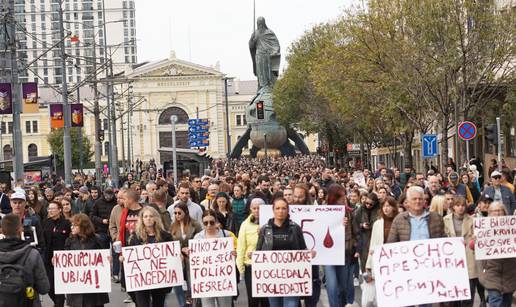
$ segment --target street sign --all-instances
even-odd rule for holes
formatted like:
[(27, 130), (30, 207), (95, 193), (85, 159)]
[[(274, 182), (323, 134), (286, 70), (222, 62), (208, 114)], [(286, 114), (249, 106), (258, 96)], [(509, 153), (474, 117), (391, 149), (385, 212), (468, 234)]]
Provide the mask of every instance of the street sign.
[(438, 152), (438, 148), (437, 135), (433, 134), (426, 134), (428, 135), (423, 135), (422, 140), (422, 149), (423, 147), (422, 154), (423, 158), (432, 158), (437, 156)]
[(208, 119), (189, 119), (188, 121), (189, 143), (190, 147), (205, 147), (209, 145), (209, 123)]
[(467, 121), (463, 121), (458, 127), (458, 135), (462, 140), (467, 141), (471, 140), (476, 137), (477, 132), (477, 128), (475, 124), (471, 122)]

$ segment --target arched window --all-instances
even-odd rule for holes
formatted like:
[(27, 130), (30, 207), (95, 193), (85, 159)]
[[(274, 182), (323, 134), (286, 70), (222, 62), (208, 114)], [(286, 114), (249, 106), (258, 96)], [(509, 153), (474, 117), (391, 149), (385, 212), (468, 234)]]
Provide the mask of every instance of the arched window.
[(189, 117), (187, 113), (181, 108), (177, 107), (172, 107), (165, 109), (161, 114), (159, 118), (159, 125), (170, 125), (171, 123), (170, 119), (171, 115), (176, 115), (178, 119), (177, 124), (187, 124), (188, 122)]
[(38, 149), (36, 144), (30, 144), (28, 147), (28, 153), (29, 161), (33, 158), (38, 156)]
[(11, 145), (8, 144), (3, 147), (3, 154), (4, 160), (11, 160), (12, 158), (12, 149)]

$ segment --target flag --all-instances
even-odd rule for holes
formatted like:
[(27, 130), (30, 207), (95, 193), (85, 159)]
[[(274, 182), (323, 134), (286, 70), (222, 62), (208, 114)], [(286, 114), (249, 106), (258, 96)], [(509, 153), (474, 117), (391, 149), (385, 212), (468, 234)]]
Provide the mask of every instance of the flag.
[(62, 104), (50, 104), (50, 114), (51, 128), (63, 128), (64, 126), (64, 114), (63, 109), (64, 109)]
[(84, 125), (83, 106), (82, 104), (71, 104), (71, 126), (74, 127), (83, 127)]
[(0, 83), (0, 114), (11, 114), (13, 113), (12, 106), (12, 97), (11, 84), (9, 83)]
[(31, 82), (27, 83), (23, 83), (22, 85), (23, 103), (23, 113), (37, 113), (39, 112), (38, 101), (38, 87), (36, 82)]

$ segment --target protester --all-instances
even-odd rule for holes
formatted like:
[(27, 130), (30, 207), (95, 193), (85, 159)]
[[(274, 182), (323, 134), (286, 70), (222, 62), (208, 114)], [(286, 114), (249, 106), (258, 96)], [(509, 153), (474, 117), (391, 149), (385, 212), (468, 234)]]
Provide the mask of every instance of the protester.
[[(220, 222), (218, 219), (218, 215), (213, 209), (208, 209), (203, 213), (202, 222), (204, 226), (204, 230), (201, 231), (195, 235), (194, 239), (205, 239), (218, 238), (229, 237), (233, 238), (235, 249), (237, 246), (237, 240), (235, 236), (232, 232), (225, 230), (220, 227)], [(205, 307), (214, 306), (223, 307), (232, 305), (232, 296), (228, 296), (224, 297), (209, 297), (201, 298), (202, 306), (207, 306)], [(208, 191), (209, 194), (209, 188)]]
[[(8, 214), (2, 218), (0, 226), (1, 226), (2, 235), (6, 238), (0, 240), (0, 280), (2, 284), (0, 287), (0, 300), (7, 306), (26, 306), (41, 307), (41, 302), (39, 296), (48, 293), (50, 288), (49, 281), (45, 270), (45, 266), (39, 252), (26, 241), (21, 239), (22, 224), (19, 215), (13, 214)], [(15, 293), (9, 292), (14, 288), (21, 288), (20, 293)], [(28, 279), (22, 284), (17, 283), (25, 278)], [(12, 267), (12, 265), (19, 265), (18, 269)], [(14, 279), (14, 276), (23, 277)], [(26, 277), (26, 271), (30, 273)]]
[(484, 193), (482, 194), (489, 196), (494, 201), (498, 201), (503, 203), (506, 207), (507, 212), (511, 214), (515, 213), (516, 207), (516, 200), (515, 195), (511, 192), (510, 188), (507, 187), (501, 184), (502, 174), (496, 170), (491, 173), (491, 179), (492, 185), (485, 188)]
[(235, 216), (236, 229), (236, 233), (238, 233), (242, 223), (246, 219), (247, 215), (246, 208), (246, 204), (247, 200), (244, 195), (244, 187), (240, 184), (235, 184), (233, 188), (233, 196), (231, 200), (231, 205), (233, 212)]
[(89, 215), (91, 220), (95, 227), (95, 232), (102, 243), (104, 248), (109, 248), (111, 241), (110, 237), (108, 233), (109, 220), (112, 210), (116, 205), (116, 200), (114, 192), (111, 188), (106, 188), (103, 193), (101, 198), (96, 201), (95, 202)]
[(429, 209), (429, 212), (433, 212), (438, 214), (442, 217), (446, 216), (448, 213), (448, 198), (452, 199), (451, 200), (452, 204), (455, 198), (454, 196), (451, 192), (450, 194), (446, 194), (446, 196), (442, 195), (437, 195), (432, 198)]
[(78, 196), (75, 200), (72, 205), (73, 205), (72, 210), (74, 214), (80, 213), (84, 213), (89, 216), (89, 214), (93, 206), (93, 200), (92, 200), (88, 189), (85, 185), (79, 188), (79, 191)]
[[(445, 216), (443, 220), (445, 233), (449, 237), (460, 237), (464, 238), (464, 242), (470, 242), (473, 238), (473, 219), (466, 212), (467, 207), (465, 198), (461, 196), (455, 196), (451, 211), (453, 212)], [(461, 306), (472, 307), (474, 303), (474, 296), (478, 283), (478, 275), (476, 267), (474, 251), (467, 247), (465, 249), (470, 285), (470, 292), (472, 296), (471, 300), (461, 302)]]
[(407, 211), (400, 214), (394, 219), (391, 228), (387, 242), (390, 243), (425, 239), (436, 238), (441, 238), (447, 236), (444, 232), (444, 226), (442, 218), (438, 213), (425, 211), (423, 206), (424, 202), (424, 190), (416, 185), (407, 189)]
[(170, 214), (167, 209), (167, 199), (168, 195), (166, 191), (162, 189), (157, 189), (154, 193), (150, 195), (150, 206), (151, 206), (159, 213), (162, 220), (163, 225), (165, 229), (169, 229), (171, 224), (172, 219)]
[[(131, 234), (127, 245), (130, 246), (141, 245), (154, 243), (169, 242), (173, 240), (171, 234), (164, 230), (160, 214), (153, 208), (148, 206), (140, 210), (134, 231)], [(135, 291), (134, 293), (136, 300), (135, 302), (137, 307), (164, 307), (166, 295), (170, 292), (171, 288), (158, 288), (158, 289)], [(124, 260), (122, 255), (120, 261)]]
[[(117, 241), (120, 241), (122, 247), (127, 246), (130, 237), (135, 232), (139, 214), (142, 208), (138, 201), (139, 201), (139, 196), (137, 191), (131, 189), (127, 189), (123, 195), (124, 197), (124, 208), (123, 208), (120, 216), (118, 232), (119, 232), (119, 236)], [(121, 276), (120, 280), (123, 288), (125, 288), (124, 268), (125, 267), (121, 266)], [(128, 302), (135, 301), (135, 296), (133, 292), (128, 292), (129, 297), (123, 302)]]
[(65, 218), (69, 220), (71, 220), (72, 215), (73, 217), (72, 208), (72, 204), (71, 200), (67, 199), (68, 198), (64, 198), (60, 201), (62, 208), (62, 213)]
[[(366, 264), (369, 253), (369, 247), (372, 233), (372, 229), (373, 225), (380, 215), (380, 201), (375, 193), (369, 193), (362, 204), (355, 212), (355, 216), (354, 221), (359, 225), (356, 225), (355, 229), (358, 229), (358, 247), (357, 251), (360, 255), (360, 267), (362, 272), (366, 272)], [(381, 203), (384, 203), (389, 197), (386, 196), (385, 200)]]
[(210, 209), (212, 209), (212, 205), (215, 200), (215, 198), (219, 191), (219, 185), (215, 183), (213, 183), (208, 186), (206, 198), (200, 203), (201, 208), (202, 206), (203, 211)]
[(61, 294), (55, 294), (54, 269), (51, 261), (53, 257), (54, 251), (63, 250), (65, 249), (65, 243), (70, 233), (71, 224), (62, 214), (62, 206), (59, 202), (53, 201), (48, 204), (48, 216), (43, 223), (43, 233), (45, 241), (45, 247), (44, 258), (45, 266), (50, 284), (50, 288), (49, 295), (54, 303), (54, 306), (60, 307), (64, 307), (65, 296)]
[(352, 224), (353, 217), (351, 208), (347, 206), (347, 198), (345, 192), (345, 188), (338, 184), (331, 184), (328, 189), (328, 205), (338, 205), (345, 206), (345, 265), (325, 265), (324, 269), (328, 299), (330, 307), (340, 307), (354, 304), (355, 296), (353, 279), (358, 261), (359, 254), (357, 251), (357, 234)]
[(243, 274), (247, 293), (248, 305), (250, 307), (268, 307), (269, 305), (267, 298), (256, 298), (252, 296), (252, 273), (251, 262), (252, 264), (251, 256), (252, 252), (256, 250), (256, 246), (258, 239), (258, 233), (260, 228), (259, 223), (259, 210), (261, 205), (265, 205), (264, 199), (256, 198), (251, 200), (250, 207), (251, 212), (247, 219), (241, 225), (238, 235), (237, 254), (236, 264), (241, 276), (242, 276)]
[(169, 212), (173, 223), (174, 220), (174, 213), (173, 209), (177, 204), (181, 203), (185, 204), (188, 208), (189, 214), (192, 219), (200, 223), (202, 222), (202, 218), (203, 210), (200, 205), (193, 202), (190, 198), (190, 187), (188, 183), (184, 182), (179, 185), (178, 196), (178, 200), (171, 206), (167, 209)]
[[(71, 236), (66, 241), (64, 248), (66, 250), (82, 250), (103, 249), (102, 244), (95, 234), (95, 229), (90, 219), (86, 214), (80, 213), (72, 217), (71, 224)], [(106, 293), (85, 293), (83, 294), (67, 294), (66, 297), (67, 305), (71, 307), (100, 306), (109, 303), (109, 295)]]
[[(511, 258), (495, 259), (483, 260), (479, 261), (479, 281), (488, 290), (488, 302), (490, 307), (509, 307), (512, 305), (513, 295), (516, 290), (516, 257)], [(494, 201), (488, 208), (489, 216), (503, 216), (508, 215), (507, 209), (505, 205), (498, 201)]]
[(10, 200), (9, 197), (6, 192), (7, 192), (7, 185), (3, 183), (0, 183), (0, 213), (3, 214), (7, 214), (11, 212)]
[[(190, 217), (188, 208), (184, 203), (180, 203), (174, 206), (174, 221), (170, 227), (170, 232), (174, 240), (179, 241), (184, 259), (183, 260), (183, 270), (188, 287), (190, 289), (189, 285), (191, 285), (189, 261), (188, 257), (189, 253), (188, 248), (188, 241), (194, 238), (194, 236), (202, 230), (202, 226), (195, 220)], [(174, 289), (178, 302), (181, 307), (192, 304), (191, 298), (188, 292), (188, 297), (185, 296), (182, 286), (176, 286)]]
[(395, 199), (389, 196), (380, 206), (379, 217), (373, 224), (371, 238), (370, 242), (369, 251), (366, 262), (366, 270), (367, 272), (365, 280), (368, 282), (372, 281), (374, 276), (373, 271), (373, 263), (372, 256), (375, 248), (385, 243), (386, 242), (394, 219), (398, 214), (398, 205)]
[(235, 217), (233, 213), (229, 196), (224, 192), (219, 192), (216, 196), (213, 203), (212, 208), (218, 215), (218, 219), (221, 224), (222, 228), (232, 232), (232, 233), (236, 233), (236, 222)]
[[(256, 247), (256, 251), (267, 250), (307, 250), (301, 227), (289, 219), (289, 206), (286, 200), (282, 198), (276, 198), (272, 204), (273, 216), (260, 230), (258, 240)], [(269, 297), (269, 303), (271, 307), (285, 307), (298, 306), (300, 297)]]
[(26, 195), (22, 192), (14, 192), (10, 198), (11, 212), (19, 217), (22, 223), (23, 229), (22, 231), (24, 240), (27, 241), (36, 246), (39, 251), (42, 252), (45, 250), (45, 242), (43, 237), (43, 233), (40, 219), (33, 211), (26, 208)]
[(42, 221), (46, 218), (47, 214), (46, 208), (43, 205), (39, 199), (39, 190), (34, 187), (27, 191), (27, 204), (28, 208), (32, 209), (38, 216), (41, 221)]

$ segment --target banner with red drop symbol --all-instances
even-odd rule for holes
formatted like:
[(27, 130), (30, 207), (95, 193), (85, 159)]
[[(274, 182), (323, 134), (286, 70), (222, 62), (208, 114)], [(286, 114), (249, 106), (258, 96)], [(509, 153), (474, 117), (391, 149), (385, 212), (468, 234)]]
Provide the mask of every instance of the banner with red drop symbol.
[[(324, 206), (302, 205), (291, 205), (289, 207), (291, 220), (299, 225), (302, 229), (307, 247), (309, 250), (313, 249), (317, 252), (315, 257), (311, 260), (313, 265), (345, 265), (345, 231), (343, 223), (345, 214), (345, 206)], [(262, 205), (260, 208), (260, 222), (261, 226), (267, 223), (269, 219), (273, 217), (272, 205)]]
[(54, 251), (54, 272), (55, 290), (56, 294), (100, 293), (107, 293), (111, 292), (111, 264), (109, 258), (111, 254), (111, 250), (86, 250), (64, 251)]

